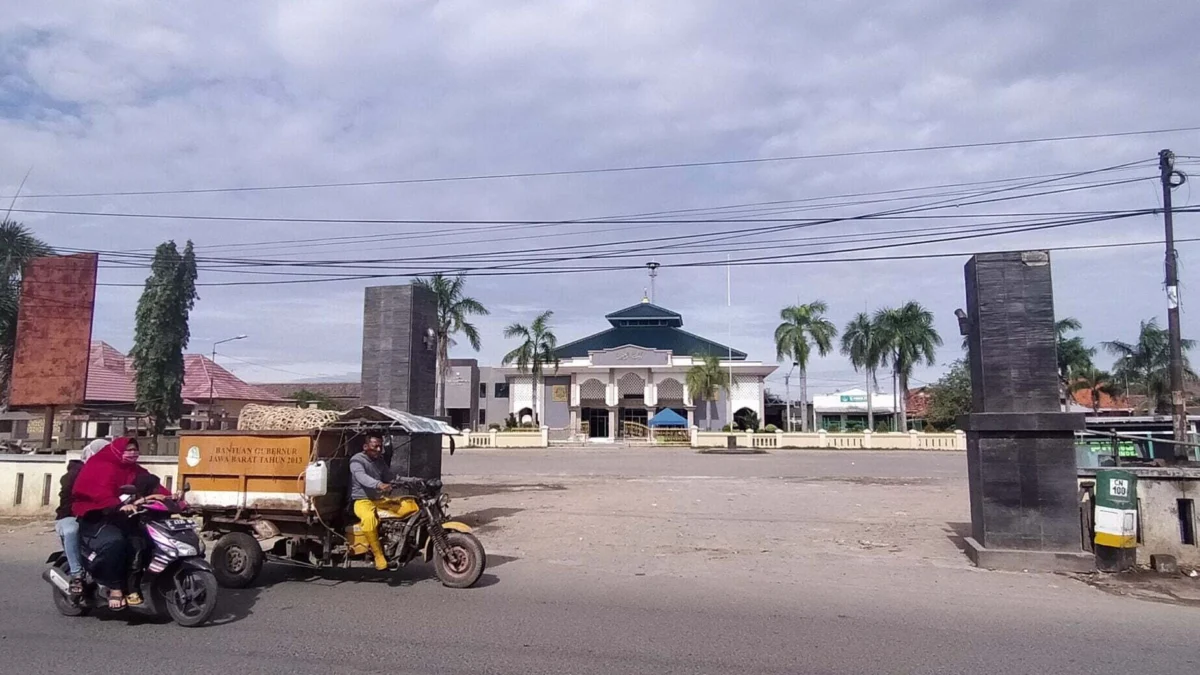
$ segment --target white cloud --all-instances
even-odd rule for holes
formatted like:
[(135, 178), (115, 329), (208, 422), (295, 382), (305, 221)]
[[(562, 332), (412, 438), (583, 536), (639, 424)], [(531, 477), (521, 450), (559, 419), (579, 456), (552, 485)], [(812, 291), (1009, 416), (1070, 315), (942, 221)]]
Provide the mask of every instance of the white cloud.
[[(9, 193), (32, 166), (27, 194), (343, 181), (509, 172), (839, 151), (1188, 125), (1200, 98), (1190, 73), (1200, 64), (1186, 28), (1200, 22), (1200, 7), (1164, 2), (963, 3), (938, 0), (889, 4), (683, 1), (409, 2), (292, 2), (176, 4), (133, 2), (21, 3), (0, 16), (0, 187)], [(303, 217), (561, 219), (786, 199), (1086, 169), (1153, 156), (1161, 146), (1200, 156), (1200, 135), (1190, 134), (657, 172), (301, 191), (18, 201), (18, 207)], [(202, 246), (361, 234), (447, 232), (446, 238), (363, 243), (355, 246), (227, 249), (213, 256), (398, 258), (371, 271), (408, 266), (428, 256), (517, 250), (728, 229), (729, 225), (590, 226), (591, 236), (563, 236), (570, 227), (462, 232), (455, 226), (216, 223), (19, 214), (57, 247), (147, 249), (165, 238), (192, 239)], [(769, 362), (773, 324), (782, 304), (824, 298), (839, 325), (856, 312), (916, 298), (934, 310), (947, 345), (942, 361), (958, 355), (952, 309), (962, 304), (961, 259), (735, 268), (734, 346)], [(250, 333), (237, 352), (259, 363), (316, 375), (351, 372), (360, 354), (362, 281), (290, 286), (205, 287), (192, 324), (197, 344), (225, 334)], [(604, 327), (603, 314), (638, 301), (647, 282), (641, 271), (471, 279), (469, 291), (494, 310), (478, 322), (486, 339), (481, 361), (494, 363), (506, 350), (502, 327), (552, 308), (564, 343)], [(1081, 317), (1092, 342), (1132, 333), (1138, 318), (1161, 315), (1161, 251), (1142, 248), (1055, 255), (1059, 313)], [(667, 268), (659, 273), (658, 302), (684, 312), (687, 328), (725, 342), (724, 273), (720, 268)], [(1145, 219), (874, 253), (895, 254), (1145, 239), (1162, 232), (1158, 220)], [(987, 207), (991, 212), (1153, 207), (1159, 197), (1145, 183)], [(127, 346), (137, 289), (102, 288), (96, 321), (96, 337)], [(935, 221), (841, 223), (794, 234), (809, 236), (955, 224)], [(815, 389), (859, 379), (839, 356), (812, 365)], [(776, 235), (728, 242), (733, 257), (759, 252)], [(797, 217), (864, 212), (893, 203), (795, 212)], [(140, 282), (144, 272), (105, 268), (102, 282)], [(202, 281), (279, 279), (206, 271)], [(1190, 288), (1192, 248), (1184, 248), (1184, 289)], [(1195, 312), (1185, 312), (1185, 329), (1200, 335)], [(686, 259), (647, 250), (665, 264)], [(235, 363), (242, 374), (280, 379)]]

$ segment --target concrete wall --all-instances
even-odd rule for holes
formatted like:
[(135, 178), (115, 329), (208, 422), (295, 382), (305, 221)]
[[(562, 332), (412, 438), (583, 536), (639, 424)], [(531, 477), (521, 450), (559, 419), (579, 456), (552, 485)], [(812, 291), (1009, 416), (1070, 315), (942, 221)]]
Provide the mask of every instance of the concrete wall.
[[(541, 424), (550, 428), (559, 429), (567, 428), (570, 424), (570, 412), (569, 407), (571, 378), (567, 376), (544, 377), (543, 388), (540, 405), (544, 411), (543, 418)], [(566, 400), (555, 402), (553, 396), (553, 390), (556, 385), (567, 392)]]
[[(57, 506), (61, 479), (66, 470), (68, 459), (63, 456), (10, 456), (0, 458), (0, 516), (37, 516), (52, 517)], [(143, 457), (140, 463), (161, 479), (163, 484), (174, 490), (177, 462), (177, 457)], [(71, 453), (66, 457), (77, 457), (79, 453)]]
[(505, 376), (501, 369), (490, 367), (480, 367), (479, 372), (480, 383), (486, 384), (486, 397), (480, 400), (480, 409), (483, 413), (482, 427), (486, 427), (491, 424), (499, 424), (502, 428), (510, 410), (510, 398), (495, 398), (495, 383), (506, 383)]
[(362, 402), (367, 405), (380, 405), (424, 415), (433, 415), (436, 386), (436, 349), (427, 344), (426, 330), (436, 327), (436, 299), (431, 291), (411, 285), (400, 286), (372, 287), (365, 289), (362, 373)]
[[(711, 426), (713, 430), (720, 430), (724, 425), (728, 423), (727, 398), (724, 391), (719, 391), (714, 418), (714, 421)], [(704, 400), (694, 399), (695, 411), (695, 423), (700, 429), (705, 430), (709, 429), (707, 420), (711, 406), (711, 402)]]

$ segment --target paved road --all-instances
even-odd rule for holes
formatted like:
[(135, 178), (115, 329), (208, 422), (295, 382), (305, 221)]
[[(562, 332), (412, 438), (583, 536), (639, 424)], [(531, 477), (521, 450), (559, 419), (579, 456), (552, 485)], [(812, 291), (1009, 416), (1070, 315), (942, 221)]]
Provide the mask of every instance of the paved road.
[(323, 674), (334, 672), (574, 674), (815, 673), (1033, 673), (1196, 672), (1200, 665), (1193, 626), (1200, 612), (1106, 596), (1062, 580), (1029, 582), (1016, 575), (971, 574), (977, 578), (945, 578), (942, 584), (917, 583), (906, 589), (865, 580), (823, 578), (812, 584), (787, 580), (723, 584), (665, 577), (615, 577), (579, 569), (525, 567), (514, 561), (493, 568), (483, 588), (451, 592), (413, 570), (406, 577), (412, 584), (395, 588), (383, 582), (290, 581), (273, 572), (267, 587), (225, 594), (217, 626), (187, 630), (168, 625), (137, 625), (95, 617), (68, 619), (55, 615), (35, 564), (0, 564), (0, 594), (6, 602), (0, 618), (0, 655), (6, 673), (74, 673), (81, 658), (108, 672), (251, 673)]
[[(64, 618), (54, 612), (37, 561), (51, 542), (40, 525), (0, 534), (0, 659), (5, 673), (77, 673), (81, 657), (109, 672), (250, 673), (424, 673), (721, 674), (878, 673), (1035, 673), (1196, 672), (1200, 665), (1194, 630), (1200, 610), (1114, 597), (1067, 578), (1047, 575), (990, 573), (970, 569), (959, 560), (926, 559), (874, 549), (856, 554), (783, 555), (775, 542), (761, 544), (772, 552), (740, 549), (732, 554), (711, 542), (690, 553), (652, 546), (655, 533), (675, 537), (676, 528), (616, 518), (616, 529), (603, 531), (601, 515), (566, 516), (559, 551), (544, 531), (549, 514), (536, 509), (568, 509), (572, 499), (604, 514), (610, 489), (628, 489), (635, 498), (651, 484), (678, 501), (659, 505), (674, 508), (693, 502), (688, 483), (726, 485), (726, 479), (625, 481), (613, 477), (641, 472), (654, 476), (747, 474), (745, 485), (780, 486), (781, 499), (893, 494), (904, 489), (893, 482), (842, 482), (841, 478), (948, 476), (962, 467), (962, 456), (922, 454), (780, 456), (699, 458), (580, 455), (581, 470), (569, 471), (561, 457), (539, 462), (537, 452), (477, 456), (467, 452), (448, 461), (472, 475), (533, 476), (568, 471), (572, 488), (542, 493), (501, 493), (477, 497), (481, 506), (511, 499), (529, 499), (529, 510), (500, 519), (483, 537), (494, 555), (481, 587), (464, 591), (445, 590), (422, 569), (404, 570), (399, 583), (355, 571), (305, 581), (269, 567), (260, 588), (224, 592), (215, 626), (189, 630), (104, 617)], [(711, 522), (711, 531), (749, 527), (734, 519)], [(705, 534), (702, 516), (692, 514), (684, 525)], [(836, 479), (812, 485), (775, 477)], [(806, 541), (803, 529), (788, 542)], [(592, 483), (577, 474), (597, 472)]]

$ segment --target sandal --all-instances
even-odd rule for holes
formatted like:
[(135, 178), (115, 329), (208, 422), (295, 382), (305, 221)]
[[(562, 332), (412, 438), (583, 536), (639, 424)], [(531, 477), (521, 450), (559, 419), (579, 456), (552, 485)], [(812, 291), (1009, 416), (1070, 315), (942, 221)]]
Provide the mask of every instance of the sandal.
[(68, 593), (73, 596), (78, 596), (82, 595), (84, 591), (83, 586), (83, 580), (81, 575), (75, 575), (70, 578)]
[(125, 601), (128, 606), (139, 606), (143, 604), (143, 599), (139, 592), (131, 592), (125, 596)]
[(120, 591), (110, 591), (108, 595), (108, 609), (112, 611), (119, 611), (124, 610), (127, 606), (126, 600)]

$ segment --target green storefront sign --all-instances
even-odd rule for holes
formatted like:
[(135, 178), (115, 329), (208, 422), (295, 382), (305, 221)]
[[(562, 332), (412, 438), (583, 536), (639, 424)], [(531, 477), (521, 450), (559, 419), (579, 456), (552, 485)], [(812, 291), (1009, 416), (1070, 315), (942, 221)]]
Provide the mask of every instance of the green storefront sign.
[(840, 403), (863, 403), (867, 402), (867, 395), (840, 395)]

